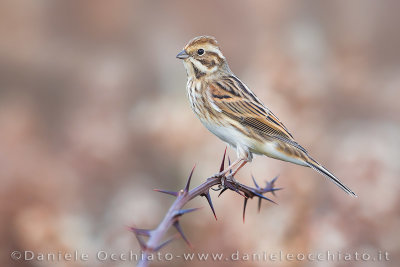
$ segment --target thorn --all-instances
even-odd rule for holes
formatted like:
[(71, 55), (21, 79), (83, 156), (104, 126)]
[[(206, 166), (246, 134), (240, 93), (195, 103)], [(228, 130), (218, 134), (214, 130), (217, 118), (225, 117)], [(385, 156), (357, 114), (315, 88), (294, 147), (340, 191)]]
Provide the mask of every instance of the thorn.
[[(230, 158), (228, 155), (228, 166), (232, 165), (231, 164)], [(230, 168), (229, 173), (232, 173), (232, 169), (231, 170)]]
[(260, 213), (261, 205), (262, 200), (260, 197), (258, 200), (258, 213)]
[(227, 149), (227, 147), (225, 147), (225, 149), (222, 160), (220, 168), (220, 172), (222, 172), (224, 170), (225, 160), (226, 153)]
[(247, 198), (249, 197), (247, 196), (238, 190), (237, 188), (233, 187), (230, 189), (237, 193), (241, 196), (246, 199)]
[(222, 189), (218, 195), (218, 197), (221, 197), (219, 196), (223, 194), (221, 193), (223, 193), (229, 188), (226, 187)]
[(277, 175), (269, 182), (273, 185), (275, 182), (279, 177), (279, 175)]
[(252, 192), (254, 195), (258, 197), (266, 200), (271, 202), (275, 204), (278, 204), (276, 202), (264, 196), (263, 195), (256, 192)]
[(173, 191), (169, 191), (160, 189), (154, 189), (152, 190), (158, 192), (163, 193), (177, 197), (178, 196), (178, 192)]
[(134, 231), (135, 236), (138, 241), (138, 242), (140, 246), (143, 251), (147, 250), (147, 248), (148, 248), (146, 243), (139, 234)]
[(201, 208), (193, 208), (191, 209), (184, 209), (177, 211), (175, 215), (174, 216), (176, 217), (184, 215), (184, 214), (192, 212), (197, 210)]
[(266, 187), (262, 190), (264, 192), (262, 193), (271, 192), (273, 196), (276, 196), (275, 191), (282, 190), (282, 188), (274, 188), (274, 184), (277, 179), (280, 176), (278, 175), (274, 177), (271, 181), (267, 181), (266, 183)]
[(183, 232), (179, 222), (177, 219), (173, 224), (173, 225), (177, 230), (181, 236), (190, 248), (193, 248), (191, 244), (186, 237)]
[(248, 198), (248, 196), (247, 196), (241, 192), (240, 191), (236, 186), (235, 188), (235, 185), (231, 183), (228, 183), (226, 184), (227, 188), (228, 188), (233, 191), (237, 193), (243, 197), (246, 198)]
[(193, 173), (196, 166), (195, 164), (194, 167), (193, 167), (188, 179), (187, 183), (184, 190), (184, 193), (188, 193), (189, 191), (190, 184)]
[(166, 241), (160, 245), (153, 249), (153, 251), (157, 252), (158, 251), (166, 245), (168, 244), (176, 238), (174, 235), (173, 237)]
[(205, 197), (206, 197), (206, 198), (213, 213), (216, 220), (217, 220), (217, 218), (212, 202), (209, 191), (208, 189), (207, 192), (200, 195)]
[(245, 223), (245, 213), (247, 204), (248, 198), (244, 198), (243, 214), (243, 223)]
[(145, 229), (141, 229), (133, 227), (128, 227), (130, 231), (131, 231), (136, 235), (150, 236), (150, 232), (152, 231)]
[(281, 190), (281, 188), (277, 189), (274, 188), (274, 184), (277, 179), (278, 179), (279, 175), (275, 176), (271, 181), (267, 181), (266, 185), (265, 192), (271, 192), (275, 197), (275, 192), (273, 191)]
[(263, 191), (265, 192), (270, 192), (275, 196), (276, 196), (275, 191), (278, 191), (284, 189), (282, 188), (273, 188), (269, 189)]
[(258, 190), (259, 188), (260, 190), (260, 188), (255, 179), (253, 175), (251, 175), (253, 182)]

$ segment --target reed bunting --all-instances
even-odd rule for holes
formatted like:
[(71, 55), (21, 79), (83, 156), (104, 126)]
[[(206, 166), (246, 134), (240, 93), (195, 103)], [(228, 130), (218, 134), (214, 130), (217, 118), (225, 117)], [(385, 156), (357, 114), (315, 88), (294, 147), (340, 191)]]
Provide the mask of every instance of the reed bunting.
[(325, 168), (312, 158), (304, 148), (297, 143), (284, 125), (230, 69), (226, 60), (221, 51), (215, 38), (208, 36), (200, 36), (191, 40), (176, 57), (182, 59), (187, 73), (187, 93), (193, 111), (208, 130), (236, 149), (238, 158), (223, 172), (224, 176), (228, 170), (233, 171), (231, 177), (247, 163), (251, 161), (254, 153), (312, 168), (330, 179), (346, 192), (354, 197), (356, 194)]

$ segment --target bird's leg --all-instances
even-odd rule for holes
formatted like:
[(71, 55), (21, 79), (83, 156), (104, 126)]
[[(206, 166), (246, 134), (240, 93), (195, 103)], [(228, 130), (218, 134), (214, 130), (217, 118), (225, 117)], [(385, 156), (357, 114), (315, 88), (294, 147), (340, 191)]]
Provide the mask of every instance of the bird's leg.
[(239, 166), (233, 171), (232, 172), (231, 174), (230, 172), (230, 176), (232, 176), (232, 177), (245, 165), (249, 162), (247, 159), (243, 159), (243, 160)]
[(241, 158), (239, 158), (236, 160), (225, 169), (216, 175), (219, 176), (227, 176), (225, 175), (229, 172), (237, 165), (242, 161), (244, 160)]
[(230, 173), (229, 174), (227, 177), (228, 178), (235, 184), (237, 185), (238, 183), (236, 179), (234, 177), (239, 170), (250, 161), (246, 160), (248, 159), (242, 159), (242, 161), (240, 165), (234, 170)]
[[(218, 191), (224, 188), (225, 188), (225, 183), (227, 179), (228, 176), (232, 182), (237, 183), (236, 181), (231, 174), (232, 173), (232, 169), (244, 159), (238, 158), (238, 159), (227, 167), (227, 168), (222, 171), (218, 173), (214, 174), (213, 178), (217, 178), (221, 180), (221, 184), (219, 184), (217, 189), (213, 189), (214, 191)], [(231, 173), (227, 176), (226, 174), (228, 173), (229, 172)]]
[[(252, 161), (252, 153), (246, 148), (240, 145), (237, 145), (237, 152), (238, 158), (231, 164), (225, 169), (219, 173), (214, 176), (216, 177), (220, 177), (224, 178), (227, 177), (227, 173), (229, 172), (228, 178), (229, 177), (234, 183), (238, 182), (234, 179), (234, 175), (247, 163)], [(241, 164), (237, 167), (235, 167), (239, 164)]]
[(238, 184), (238, 183), (234, 178), (234, 177), (236, 174), (243, 166), (252, 161), (252, 153), (247, 149), (241, 146), (237, 146), (237, 153), (240, 160), (237, 162), (241, 164), (232, 171), (230, 173), (228, 177), (236, 184)]

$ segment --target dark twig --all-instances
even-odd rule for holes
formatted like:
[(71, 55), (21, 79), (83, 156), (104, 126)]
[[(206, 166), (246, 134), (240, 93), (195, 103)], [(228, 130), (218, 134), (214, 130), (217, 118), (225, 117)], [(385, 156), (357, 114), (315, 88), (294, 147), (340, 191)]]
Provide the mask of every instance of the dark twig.
[[(253, 176), (252, 178), (256, 188), (249, 187), (239, 183), (229, 174), (226, 176), (220, 174), (224, 171), (226, 150), (225, 150), (219, 173), (209, 178), (202, 184), (189, 191), (191, 179), (194, 171), (194, 167), (190, 174), (187, 182), (185, 188), (179, 191), (168, 191), (159, 189), (155, 189), (155, 191), (167, 194), (176, 197), (176, 199), (171, 206), (163, 219), (156, 229), (152, 230), (140, 229), (131, 226), (130, 229), (135, 235), (139, 243), (142, 250), (142, 256), (137, 266), (148, 266), (148, 256), (152, 253), (157, 251), (175, 239), (176, 235), (163, 242), (161, 242), (169, 228), (173, 226), (178, 232), (180, 237), (191, 247), (191, 244), (185, 236), (179, 221), (180, 217), (187, 213), (195, 211), (199, 208), (187, 209), (182, 209), (189, 201), (198, 196), (205, 196), (216, 220), (217, 218), (212, 202), (209, 190), (220, 191), (219, 196), (228, 189), (237, 193), (244, 198), (243, 222), (245, 218), (245, 211), (248, 199), (255, 197), (259, 199), (259, 210), (262, 199), (276, 203), (263, 195), (268, 192), (275, 193), (273, 192), (281, 189), (273, 187), (277, 177), (276, 177), (263, 188), (258, 185)], [(211, 188), (218, 185), (217, 189)], [(148, 238), (147, 243), (143, 238)]]

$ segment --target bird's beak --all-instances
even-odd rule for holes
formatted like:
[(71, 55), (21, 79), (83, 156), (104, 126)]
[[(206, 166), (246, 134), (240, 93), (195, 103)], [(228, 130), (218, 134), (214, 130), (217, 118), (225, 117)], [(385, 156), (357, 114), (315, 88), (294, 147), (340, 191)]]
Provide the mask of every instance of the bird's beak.
[(183, 50), (178, 54), (177, 54), (176, 58), (181, 59), (185, 59), (189, 57), (189, 56), (185, 50)]

